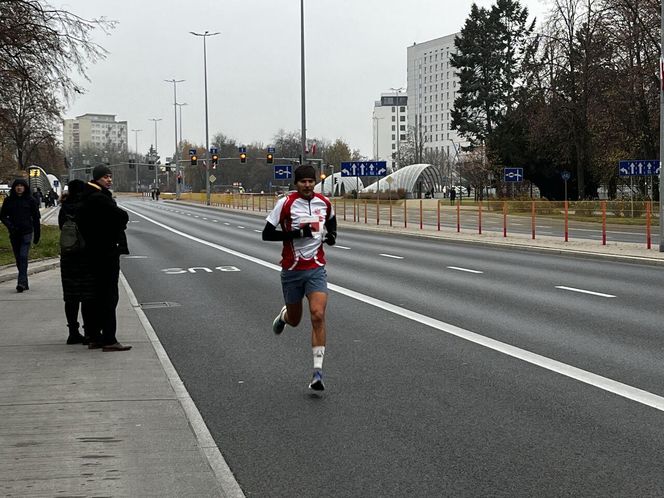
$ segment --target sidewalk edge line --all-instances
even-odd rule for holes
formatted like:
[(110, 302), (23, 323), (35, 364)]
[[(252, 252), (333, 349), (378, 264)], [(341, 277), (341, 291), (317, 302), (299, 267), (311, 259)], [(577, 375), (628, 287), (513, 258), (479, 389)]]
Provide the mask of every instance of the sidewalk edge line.
[(135, 310), (172, 387), (194, 433), (201, 451), (205, 457), (215, 477), (225, 496), (231, 498), (245, 498), (244, 494), (213, 438), (194, 402), (188, 392), (149, 321), (139, 304), (124, 274), (120, 272), (120, 279), (128, 295), (131, 306)]

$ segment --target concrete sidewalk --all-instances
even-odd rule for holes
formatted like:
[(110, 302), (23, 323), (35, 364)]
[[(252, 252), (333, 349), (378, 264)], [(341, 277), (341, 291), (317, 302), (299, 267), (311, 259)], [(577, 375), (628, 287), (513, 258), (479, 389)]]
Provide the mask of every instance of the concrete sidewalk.
[[(129, 288), (121, 282), (118, 312), (118, 339), (133, 346), (132, 351), (107, 353), (80, 345), (65, 345), (67, 333), (63, 305), (59, 269), (47, 269), (31, 276), (29, 292), (16, 293), (14, 278), (0, 284), (0, 421), (0, 496), (125, 496), (196, 497), (243, 496), (196, 409)], [(11, 268), (5, 268), (1, 273), (10, 274)]]

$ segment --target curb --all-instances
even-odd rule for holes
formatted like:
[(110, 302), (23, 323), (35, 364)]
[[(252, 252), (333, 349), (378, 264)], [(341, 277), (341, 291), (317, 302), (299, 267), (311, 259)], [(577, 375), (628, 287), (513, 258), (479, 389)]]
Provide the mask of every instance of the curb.
[[(60, 258), (49, 258), (47, 259), (33, 260), (28, 262), (28, 275), (32, 275), (38, 273), (54, 269), (60, 266)], [(0, 268), (0, 283), (16, 279), (18, 276), (18, 271), (16, 270), (14, 265), (7, 265)]]

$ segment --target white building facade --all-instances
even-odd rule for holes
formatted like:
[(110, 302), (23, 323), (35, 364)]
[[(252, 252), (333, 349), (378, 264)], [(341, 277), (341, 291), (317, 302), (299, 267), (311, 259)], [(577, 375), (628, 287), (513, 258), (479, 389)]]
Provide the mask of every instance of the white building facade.
[(451, 160), (455, 159), (461, 145), (466, 145), (467, 141), (460, 138), (451, 126), (452, 121), (451, 114), (459, 86), (459, 79), (451, 63), (450, 56), (456, 52), (454, 41), (457, 33), (421, 43), (416, 43), (407, 48), (407, 70), (408, 122), (413, 130), (421, 140), (423, 152), (436, 151), (447, 155)]
[(408, 98), (405, 93), (397, 92), (381, 93), (381, 99), (374, 104), (373, 117), (373, 154), (374, 160), (386, 161), (390, 170), (398, 168), (398, 151), (401, 144), (408, 139)]
[(128, 132), (126, 121), (115, 121), (115, 115), (105, 114), (85, 114), (72, 119), (63, 119), (63, 146), (66, 154), (76, 153), (88, 147), (100, 149), (111, 149), (126, 153)]

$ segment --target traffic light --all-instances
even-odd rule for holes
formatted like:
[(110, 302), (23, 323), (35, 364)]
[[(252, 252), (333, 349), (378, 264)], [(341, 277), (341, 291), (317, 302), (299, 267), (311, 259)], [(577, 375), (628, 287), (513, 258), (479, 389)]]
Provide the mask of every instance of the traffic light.
[(268, 164), (272, 164), (274, 161), (274, 157), (272, 153), (267, 153), (266, 160)]
[(247, 159), (247, 157), (246, 153), (242, 152), (241, 154), (240, 152), (240, 159), (241, 163), (246, 163)]
[(325, 173), (321, 173), (320, 175), (320, 179), (324, 181), (326, 177), (326, 174)]
[(197, 164), (197, 157), (195, 154), (191, 156), (191, 164), (192, 166), (196, 166)]
[(218, 164), (218, 161), (219, 159), (217, 154), (213, 154), (212, 157), (212, 166), (214, 170)]

